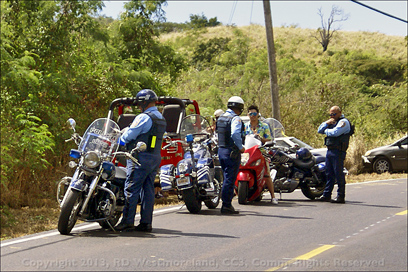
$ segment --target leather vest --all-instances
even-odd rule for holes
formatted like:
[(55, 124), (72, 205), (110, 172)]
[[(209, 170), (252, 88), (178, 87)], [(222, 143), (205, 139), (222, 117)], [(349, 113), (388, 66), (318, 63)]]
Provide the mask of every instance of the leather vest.
[(147, 148), (145, 152), (156, 154), (160, 155), (162, 142), (163, 138), (163, 134), (165, 133), (166, 127), (166, 121), (163, 117), (159, 118), (155, 116), (152, 112), (145, 112), (152, 120), (152, 125), (150, 129), (147, 133), (141, 134), (134, 140), (127, 144), (127, 149), (132, 150), (136, 146), (138, 142), (144, 142), (147, 144)]
[[(327, 136), (326, 138), (325, 136), (325, 145), (326, 145), (328, 149), (337, 149), (341, 151), (346, 152), (348, 148), (349, 144), (350, 137), (350, 133), (346, 133), (336, 137), (330, 136), (332, 137)], [(347, 119), (343, 117), (344, 118), (340, 118), (339, 121), (343, 119), (350, 123)], [(335, 125), (330, 125), (329, 127), (330, 129), (335, 127)], [(338, 121), (336, 124), (337, 125)]]
[[(216, 130), (218, 134), (218, 143), (219, 147), (226, 148), (232, 148), (230, 149), (237, 148), (237, 147), (234, 143), (231, 137), (231, 129), (232, 119), (237, 115), (231, 116), (229, 116), (223, 115), (218, 118), (216, 125)], [(245, 128), (243, 123), (241, 123), (241, 133), (242, 143), (244, 146), (245, 138), (245, 134), (244, 136)]]

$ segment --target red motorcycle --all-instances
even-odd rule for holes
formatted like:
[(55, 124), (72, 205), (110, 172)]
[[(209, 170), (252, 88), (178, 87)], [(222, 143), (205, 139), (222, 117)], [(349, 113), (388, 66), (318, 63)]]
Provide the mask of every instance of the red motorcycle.
[(251, 135), (246, 136), (245, 152), (241, 154), (241, 163), (235, 184), (236, 193), (238, 196), (238, 204), (245, 204), (252, 201), (259, 201), (262, 199), (264, 190), (267, 189), (266, 184), (266, 180), (264, 176), (266, 169), (265, 158), (259, 148), (264, 147), (273, 146), (273, 142), (269, 142), (262, 146), (262, 142)]

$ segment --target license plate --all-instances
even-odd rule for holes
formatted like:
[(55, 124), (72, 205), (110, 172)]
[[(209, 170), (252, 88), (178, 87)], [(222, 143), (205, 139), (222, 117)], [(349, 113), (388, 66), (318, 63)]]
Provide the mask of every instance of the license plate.
[(177, 179), (177, 186), (182, 186), (189, 185), (190, 183), (189, 177), (185, 177)]

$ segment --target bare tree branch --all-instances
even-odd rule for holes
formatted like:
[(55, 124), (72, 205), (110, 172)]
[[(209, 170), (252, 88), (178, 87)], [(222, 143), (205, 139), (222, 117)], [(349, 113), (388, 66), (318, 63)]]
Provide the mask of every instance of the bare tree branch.
[(324, 15), (321, 8), (318, 9), (318, 13), (316, 13), (320, 16), (321, 22), (322, 27), (317, 29), (317, 34), (318, 32), (319, 36), (315, 35), (314, 36), (319, 42), (322, 45), (324, 53), (327, 49), (329, 44), (335, 32), (340, 29), (340, 25), (339, 27), (335, 27), (334, 24), (340, 22), (345, 21), (347, 20), (349, 16), (348, 14), (344, 14), (343, 10), (336, 6), (332, 6), (332, 9), (329, 17), (326, 22), (324, 19)]

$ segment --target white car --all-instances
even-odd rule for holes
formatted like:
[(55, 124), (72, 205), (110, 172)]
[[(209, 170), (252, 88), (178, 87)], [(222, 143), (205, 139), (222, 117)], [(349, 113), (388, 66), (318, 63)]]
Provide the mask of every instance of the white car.
[[(282, 125), (276, 119), (272, 118), (266, 118), (261, 117), (261, 121), (266, 123), (270, 126), (270, 131), (274, 133), (273, 137), (276, 144), (276, 146), (280, 146), (289, 148), (304, 147), (310, 150), (313, 155), (318, 156), (326, 157), (327, 148), (322, 148), (316, 149), (300, 140), (294, 137), (288, 137), (284, 135), (284, 129)], [(242, 116), (241, 119), (245, 124), (250, 121), (248, 116)]]
[(274, 139), (274, 142), (275, 140), (277, 146), (281, 146), (290, 148), (294, 148), (299, 147), (299, 148), (303, 147), (309, 149), (313, 155), (317, 155), (319, 156), (326, 157), (327, 149), (328, 148), (322, 148), (316, 149), (309, 145), (294, 137), (279, 137)]

